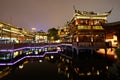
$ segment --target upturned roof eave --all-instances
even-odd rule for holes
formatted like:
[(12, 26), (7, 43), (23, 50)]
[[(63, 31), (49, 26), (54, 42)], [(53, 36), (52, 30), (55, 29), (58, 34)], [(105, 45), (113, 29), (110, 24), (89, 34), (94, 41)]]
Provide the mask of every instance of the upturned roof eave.
[(102, 25), (104, 29), (120, 29), (120, 21), (116, 21), (118, 22), (106, 23), (101, 23), (101, 25)]

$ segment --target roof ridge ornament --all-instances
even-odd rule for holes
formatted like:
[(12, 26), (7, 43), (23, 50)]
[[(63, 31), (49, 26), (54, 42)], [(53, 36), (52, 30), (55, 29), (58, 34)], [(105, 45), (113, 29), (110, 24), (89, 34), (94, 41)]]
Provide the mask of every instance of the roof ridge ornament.
[(73, 6), (74, 12), (77, 13), (79, 12), (77, 11), (74, 5)]
[(104, 13), (108, 13), (111, 14), (111, 13), (113, 9), (113, 8), (109, 11)]
[(102, 13), (101, 14), (99, 13), (97, 13), (93, 11), (81, 11), (76, 9), (74, 4), (73, 7), (75, 14), (74, 16), (82, 15), (85, 16), (106, 16), (110, 15), (113, 9), (113, 7), (110, 11)]

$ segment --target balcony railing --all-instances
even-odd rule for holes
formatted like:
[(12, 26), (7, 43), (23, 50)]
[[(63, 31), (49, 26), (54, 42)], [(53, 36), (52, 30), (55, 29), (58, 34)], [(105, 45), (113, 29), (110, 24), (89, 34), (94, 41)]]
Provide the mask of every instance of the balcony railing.
[(74, 46), (86, 48), (93, 47), (100, 48), (111, 47), (111, 43), (109, 42), (74, 42), (73, 45)]

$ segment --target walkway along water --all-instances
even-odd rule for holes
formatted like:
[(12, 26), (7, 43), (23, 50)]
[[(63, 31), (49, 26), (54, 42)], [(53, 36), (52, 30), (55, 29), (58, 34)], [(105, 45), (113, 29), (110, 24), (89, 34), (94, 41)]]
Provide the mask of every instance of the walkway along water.
[[(0, 65), (9, 65), (17, 63), (18, 61), (23, 59), (27, 57), (42, 57), (46, 54), (51, 53), (55, 52), (53, 53), (58, 53), (60, 50), (59, 44), (42, 44), (44, 43), (40, 44), (38, 43), (30, 44), (23, 43), (19, 44), (8, 44), (0, 45), (0, 62), (1, 64)], [(8, 64), (5, 63), (10, 63)]]

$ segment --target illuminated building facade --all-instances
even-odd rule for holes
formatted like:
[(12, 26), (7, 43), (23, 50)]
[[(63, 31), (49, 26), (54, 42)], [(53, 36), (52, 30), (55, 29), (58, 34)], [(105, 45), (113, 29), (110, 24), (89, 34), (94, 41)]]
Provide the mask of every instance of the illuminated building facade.
[(32, 40), (34, 36), (32, 32), (26, 30), (18, 27), (4, 22), (0, 22), (0, 39), (3, 40), (9, 40), (10, 42), (14, 42), (15, 40), (16, 43), (20, 43), (24, 41), (25, 40)]
[(5, 41), (3, 42), (7, 43), (11, 42), (20, 43), (26, 43), (34, 41), (38, 43), (44, 42), (47, 43), (48, 42), (47, 39), (47, 34), (45, 32), (41, 31), (35, 32), (26, 30), (17, 26), (14, 26), (14, 25), (3, 22), (0, 22), (0, 39), (2, 43), (4, 39)]
[(65, 26), (67, 27), (62, 27), (58, 28), (58, 34), (60, 38), (60, 42), (71, 42), (69, 38), (69, 27)]
[(36, 34), (35, 37), (35, 41), (38, 43), (47, 43), (48, 41), (47, 33), (45, 33), (45, 32), (41, 30), (35, 33)]
[(107, 12), (101, 14), (93, 12), (81, 11), (75, 9), (74, 8), (75, 12), (72, 19), (69, 24), (70, 30), (70, 34), (72, 37), (73, 46), (74, 45), (86, 47), (91, 46), (101, 46), (103, 45), (104, 47), (105, 43), (105, 31), (102, 26), (101, 23), (107, 23), (107, 17), (110, 15), (111, 11)]
[(112, 46), (116, 47), (119, 46), (120, 46), (120, 21), (116, 21), (118, 22), (106, 23), (102, 23), (102, 25), (106, 32), (106, 36), (107, 34), (106, 39), (108, 41), (112, 41)]

